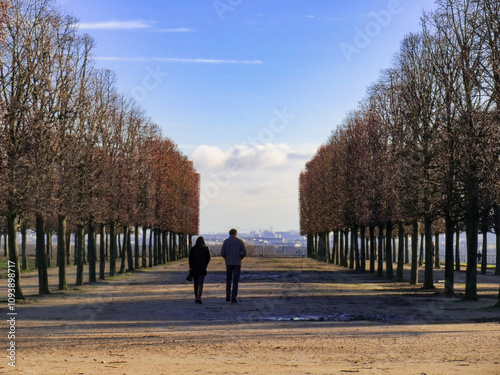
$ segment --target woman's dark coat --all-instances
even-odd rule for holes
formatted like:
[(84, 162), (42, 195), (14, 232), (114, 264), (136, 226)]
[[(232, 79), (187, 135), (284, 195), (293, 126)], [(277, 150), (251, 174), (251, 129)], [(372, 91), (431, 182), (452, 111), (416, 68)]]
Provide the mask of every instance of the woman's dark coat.
[(207, 267), (209, 263), (211, 258), (210, 253), (208, 247), (195, 247), (197, 246), (191, 248), (189, 255), (189, 265), (191, 270), (194, 277), (201, 275), (207, 275)]

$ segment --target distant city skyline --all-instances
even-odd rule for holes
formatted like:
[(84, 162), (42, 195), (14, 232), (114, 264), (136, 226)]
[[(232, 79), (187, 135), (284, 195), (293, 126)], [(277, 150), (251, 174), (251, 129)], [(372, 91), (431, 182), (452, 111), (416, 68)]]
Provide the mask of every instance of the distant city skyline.
[(418, 31), (422, 9), (434, 9), (434, 0), (363, 0), (344, 2), (291, 0), (286, 2), (270, 1), (168, 1), (146, 0), (139, 3), (129, 0), (59, 0), (60, 6), (79, 18), (81, 31), (92, 35), (98, 44), (94, 51), (98, 68), (108, 68), (116, 72), (119, 91), (136, 99), (167, 137), (171, 138), (194, 163), (202, 181), (201, 233), (222, 232), (233, 226), (243, 231), (253, 228), (273, 226), (277, 230), (299, 229), (298, 178), (306, 163), (336, 127), (364, 96), (368, 86), (378, 78), (379, 70), (390, 67), (392, 58), (405, 34)]

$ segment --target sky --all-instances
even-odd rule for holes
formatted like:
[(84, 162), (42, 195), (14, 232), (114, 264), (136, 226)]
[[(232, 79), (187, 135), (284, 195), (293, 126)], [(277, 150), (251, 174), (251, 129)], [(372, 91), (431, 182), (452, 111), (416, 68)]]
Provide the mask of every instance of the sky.
[(78, 18), (80, 30), (93, 36), (96, 42), (94, 53), (98, 68), (111, 69), (116, 73), (118, 90), (136, 99), (166, 136), (174, 141), (182, 152), (192, 160), (201, 177), (200, 233), (226, 232), (234, 226), (241, 232), (272, 228), (277, 231), (299, 230), (298, 178), (305, 165), (346, 116), (365, 97), (367, 87), (378, 79), (380, 71), (389, 67), (403, 37), (409, 33), (419, 31), (422, 11), (435, 9), (433, 0), (143, 0), (58, 0), (61, 8)]

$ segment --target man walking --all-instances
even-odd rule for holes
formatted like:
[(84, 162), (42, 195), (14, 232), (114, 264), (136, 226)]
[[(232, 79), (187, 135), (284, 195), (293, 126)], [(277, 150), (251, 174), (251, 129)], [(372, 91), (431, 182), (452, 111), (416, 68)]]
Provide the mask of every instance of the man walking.
[[(229, 232), (230, 236), (223, 243), (221, 254), (226, 263), (226, 302), (237, 303), (238, 286), (241, 270), (241, 261), (246, 255), (246, 250), (243, 241), (237, 237), (237, 230), (232, 228)], [(231, 291), (231, 283), (232, 285), (232, 294)]]

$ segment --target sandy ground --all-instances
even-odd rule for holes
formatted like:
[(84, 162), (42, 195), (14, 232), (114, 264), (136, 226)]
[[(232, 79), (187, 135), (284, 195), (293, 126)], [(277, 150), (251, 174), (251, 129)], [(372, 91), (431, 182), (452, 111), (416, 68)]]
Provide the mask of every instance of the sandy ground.
[[(396, 283), (368, 274), (362, 274), (306, 259), (288, 259), (246, 258), (243, 266), (239, 304), (225, 303), (224, 266), (221, 259), (212, 259), (206, 281), (203, 305), (195, 304), (191, 284), (185, 281), (187, 266), (186, 260), (122, 276), (62, 292), (53, 291), (51, 296), (37, 298), (36, 273), (23, 275), (22, 284), (27, 300), (16, 304), (16, 368), (12, 369), (5, 358), (0, 365), (0, 373), (35, 374), (315, 374), (500, 374), (500, 309), (492, 307), (496, 302), (500, 277), (479, 275), (479, 301), (473, 302), (442, 296), (442, 271), (435, 271), (437, 291), (424, 291), (407, 283)], [(457, 291), (463, 291), (464, 273), (456, 273)], [(50, 286), (57, 287), (56, 269), (52, 269)], [(74, 268), (70, 268), (68, 280), (74, 282)], [(8, 350), (7, 332), (2, 345)], [(6, 295), (4, 278), (1, 293)]]

